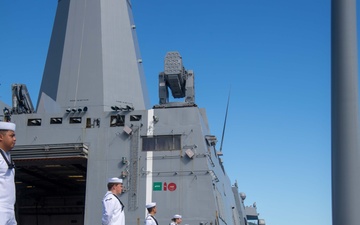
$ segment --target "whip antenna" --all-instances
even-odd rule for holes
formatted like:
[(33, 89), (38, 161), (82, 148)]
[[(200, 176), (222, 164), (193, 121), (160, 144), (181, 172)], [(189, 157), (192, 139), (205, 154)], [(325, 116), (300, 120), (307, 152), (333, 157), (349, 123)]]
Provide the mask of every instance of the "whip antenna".
[(221, 141), (220, 148), (220, 152), (222, 152), (222, 148), (224, 137), (226, 125), (228, 110), (229, 106), (230, 96), (231, 88), (230, 88), (228, 96), (226, 111), (224, 122), (224, 124), (223, 128)]

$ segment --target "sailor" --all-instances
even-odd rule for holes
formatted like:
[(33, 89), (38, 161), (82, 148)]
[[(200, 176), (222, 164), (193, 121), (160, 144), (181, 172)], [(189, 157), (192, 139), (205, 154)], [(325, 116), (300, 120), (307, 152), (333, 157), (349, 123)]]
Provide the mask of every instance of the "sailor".
[(122, 191), (123, 187), (123, 180), (116, 177), (114, 177), (109, 179), (107, 184), (108, 190), (105, 195), (102, 201), (103, 208), (102, 223), (104, 225), (125, 225), (125, 223), (124, 204), (123, 204), (118, 196)]
[(15, 217), (14, 208), (16, 197), (15, 183), (14, 179), (15, 175), (15, 166), (12, 160), (10, 153), (11, 149), (15, 146), (16, 139), (15, 135), (15, 131), (16, 125), (10, 122), (0, 122), (0, 154), (1, 152), (0, 161), (0, 216), (0, 225), (16, 225), (17, 223)]
[(145, 219), (145, 225), (158, 225), (158, 223), (155, 217), (155, 215), (157, 212), (156, 202), (154, 202), (146, 204), (146, 209), (147, 207), (148, 214)]
[(172, 217), (171, 221), (173, 221), (169, 224), (172, 225), (177, 225), (181, 223), (182, 221), (182, 216), (178, 214), (176, 214)]

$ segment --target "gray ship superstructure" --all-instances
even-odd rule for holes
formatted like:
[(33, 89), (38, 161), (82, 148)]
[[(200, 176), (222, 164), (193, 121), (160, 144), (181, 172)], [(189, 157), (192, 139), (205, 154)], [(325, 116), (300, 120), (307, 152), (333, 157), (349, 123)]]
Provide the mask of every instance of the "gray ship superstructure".
[[(143, 224), (146, 212), (144, 204), (157, 201), (158, 211), (156, 217), (160, 225), (168, 224), (172, 215), (183, 214), (183, 223), (191, 225), (232, 225), (265, 224), (264, 220), (258, 218), (256, 206), (244, 206), (245, 194), (239, 192), (237, 182), (232, 184), (224, 168), (221, 151), (217, 150), (217, 139), (210, 131), (205, 109), (198, 107), (195, 102), (194, 71), (185, 69), (179, 52), (170, 52), (166, 54), (163, 72), (159, 73), (159, 104), (150, 108), (143, 69), (129, 0), (59, 0), (36, 110), (24, 84), (12, 85), (13, 103), (12, 108), (0, 102), (3, 112), (2, 119), (16, 123), (17, 143), (11, 154), (17, 166), (16, 175), (17, 198), (16, 213), (20, 225), (33, 225), (100, 224), (102, 211), (101, 201), (106, 189), (106, 182), (109, 177), (121, 177), (124, 181), (124, 191), (120, 197), (125, 205), (126, 224)], [(175, 98), (183, 98), (184, 102), (169, 102), (170, 93)]]

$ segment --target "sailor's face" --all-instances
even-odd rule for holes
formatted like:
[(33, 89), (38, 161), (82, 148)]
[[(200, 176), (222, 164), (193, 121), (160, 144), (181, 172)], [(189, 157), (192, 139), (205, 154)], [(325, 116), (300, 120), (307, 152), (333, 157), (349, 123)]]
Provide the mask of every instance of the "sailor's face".
[(0, 132), (0, 147), (5, 151), (9, 151), (15, 146), (16, 140), (15, 133), (16, 132), (8, 130), (10, 131), (4, 131)]
[(122, 193), (123, 188), (123, 184), (119, 183), (120, 184), (116, 184), (115, 187), (116, 193), (118, 194)]

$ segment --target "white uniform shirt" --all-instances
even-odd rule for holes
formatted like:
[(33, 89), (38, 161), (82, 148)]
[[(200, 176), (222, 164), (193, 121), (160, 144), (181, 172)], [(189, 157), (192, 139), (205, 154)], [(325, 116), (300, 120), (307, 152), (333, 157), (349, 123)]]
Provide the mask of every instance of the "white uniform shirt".
[[(0, 224), (15, 225), (17, 224), (15, 217), (14, 210), (15, 201), (16, 197), (14, 177), (15, 177), (15, 169), (13, 168), (9, 169), (9, 167), (7, 163), (1, 154), (0, 155), (0, 210)], [(11, 162), (11, 159), (10, 154), (0, 149), (4, 154), (4, 156), (9, 160), (7, 161)]]
[(105, 195), (102, 202), (103, 206), (102, 224), (105, 225), (125, 225), (125, 219), (124, 208), (120, 201), (112, 192), (108, 191)]
[(154, 218), (155, 217), (152, 217), (149, 213), (145, 219), (145, 225), (158, 225)]
[[(7, 209), (14, 210), (15, 198), (16, 195), (15, 190), (15, 184), (14, 180), (15, 174), (15, 169), (9, 169), (7, 162), (4, 159), (2, 155), (0, 155), (0, 206), (0, 210), (3, 209)], [(10, 154), (0, 149), (0, 151), (3, 151), (5, 157), (7, 157), (8, 161), (11, 162)]]

